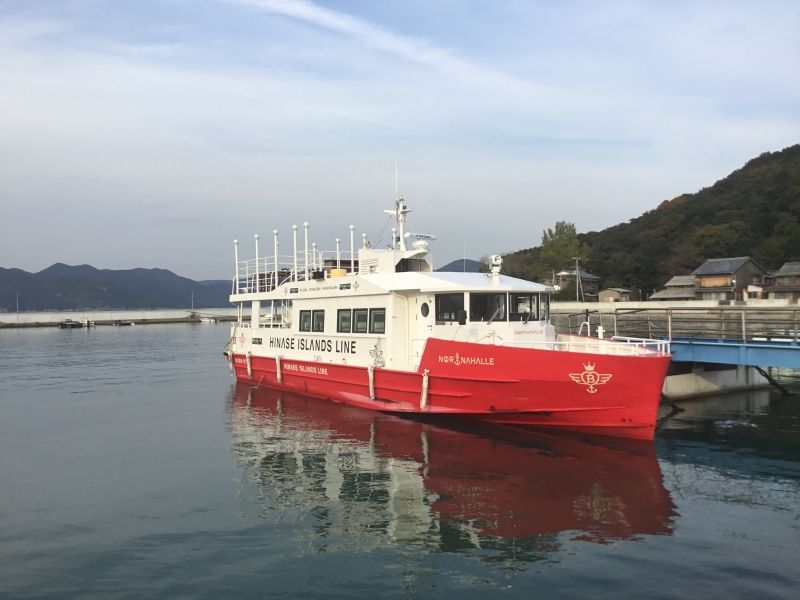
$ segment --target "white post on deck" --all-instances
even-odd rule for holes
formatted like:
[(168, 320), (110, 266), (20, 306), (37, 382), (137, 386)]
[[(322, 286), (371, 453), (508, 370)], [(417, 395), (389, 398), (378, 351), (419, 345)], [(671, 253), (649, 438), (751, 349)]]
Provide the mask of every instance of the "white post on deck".
[[(254, 234), (255, 246), (255, 292), (260, 292), (259, 254), (259, 234)], [(260, 300), (253, 300), (251, 303), (251, 328), (256, 328), (260, 327)]]
[(278, 253), (278, 248), (279, 244), (278, 237), (278, 230), (273, 230), (274, 261), (274, 287), (277, 287), (278, 283), (279, 260)]
[(297, 281), (298, 266), (297, 261), (297, 233), (298, 225), (292, 225), (293, 245), (293, 281)]
[(259, 264), (259, 234), (254, 234), (255, 246), (255, 291), (258, 292), (260, 291)]
[(339, 269), (340, 267), (340, 239), (336, 237), (336, 268)]
[(237, 295), (240, 291), (239, 270), (238, 241), (236, 238), (233, 242), (234, 246), (235, 270), (235, 292)]
[[(278, 283), (279, 262), (278, 251), (279, 244), (278, 237), (278, 230), (274, 229), (273, 232), (274, 260), (274, 284), (273, 289), (277, 289)], [(273, 298), (271, 302), (271, 311), (270, 309), (271, 318), (270, 325), (274, 327), (275, 319), (275, 302)]]
[(308, 229), (309, 225), (307, 221), (303, 223), (304, 231), (304, 272), (306, 282), (309, 278), (309, 260), (308, 237)]
[(353, 273), (354, 271), (354, 232), (355, 226), (351, 224), (349, 227), (350, 233), (350, 261), (351, 259), (350, 268), (350, 272)]
[(256, 329), (260, 327), (260, 310), (261, 304), (260, 300), (252, 300), (251, 303), (251, 328)]

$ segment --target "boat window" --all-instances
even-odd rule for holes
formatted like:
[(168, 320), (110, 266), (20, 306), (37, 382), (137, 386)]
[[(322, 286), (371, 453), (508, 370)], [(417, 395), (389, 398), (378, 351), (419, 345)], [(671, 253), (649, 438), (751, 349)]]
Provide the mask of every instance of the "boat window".
[(301, 310), (300, 312), (299, 327), (300, 332), (311, 332), (312, 321), (311, 310)]
[(538, 320), (538, 294), (518, 294), (512, 293), (510, 296), (510, 321), (522, 321), (527, 322), (530, 320)]
[(483, 322), (503, 321), (507, 320), (506, 311), (506, 303), (507, 295), (504, 293), (470, 293), (470, 320), (476, 322), (485, 321)]
[(352, 311), (349, 309), (339, 309), (337, 315), (337, 332), (342, 333), (350, 333), (352, 330)]
[(381, 334), (385, 333), (385, 311), (384, 307), (379, 309), (370, 309), (369, 314), (369, 333), (374, 333)]
[(314, 310), (312, 314), (312, 331), (317, 332), (324, 332), (324, 310)]
[(428, 303), (424, 302), (423, 302), (420, 308), (421, 314), (423, 317), (427, 317), (429, 314), (429, 307)]
[(436, 319), (437, 323), (441, 321), (446, 322), (458, 321), (458, 312), (464, 310), (464, 297), (463, 293), (454, 293), (450, 294), (437, 294), (435, 297)]
[(353, 333), (367, 333), (368, 317), (368, 309), (353, 309)]
[(539, 303), (540, 301), (540, 320), (549, 321), (550, 315), (550, 294), (540, 294)]

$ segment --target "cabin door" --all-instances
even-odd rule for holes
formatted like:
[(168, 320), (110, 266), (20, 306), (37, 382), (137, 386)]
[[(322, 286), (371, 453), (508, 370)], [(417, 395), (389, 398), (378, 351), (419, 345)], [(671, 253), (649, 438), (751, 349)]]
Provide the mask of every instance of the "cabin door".
[(434, 296), (418, 295), (410, 299), (408, 304), (409, 312), (408, 318), (410, 343), (409, 346), (409, 362), (410, 366), (413, 370), (417, 370), (421, 360), (425, 347), (427, 339), (432, 335), (433, 325), (435, 324), (434, 305)]

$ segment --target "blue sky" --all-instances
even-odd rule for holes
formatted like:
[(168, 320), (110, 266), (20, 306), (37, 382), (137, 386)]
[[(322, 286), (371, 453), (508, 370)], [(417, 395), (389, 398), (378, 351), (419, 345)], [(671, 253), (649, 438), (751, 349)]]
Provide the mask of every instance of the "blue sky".
[(278, 228), (288, 249), (290, 224), (308, 221), (317, 246), (330, 249), (351, 223), (377, 243), (395, 192), (395, 159), (399, 164), (400, 191), (412, 208), (411, 229), (439, 235), (433, 251), (438, 264), (463, 256), (475, 257), (538, 245), (542, 230), (563, 219), (575, 223), (579, 231), (597, 230), (637, 216), (668, 198), (708, 186), (759, 153), (800, 142), (800, 2), (560, 2), (394, 1), (312, 2), (293, 0), (97, 0), (24, 1), (0, 0), (0, 266), (37, 271), (56, 261), (110, 268), (163, 267), (193, 278), (227, 278), (232, 272), (231, 240), (240, 238), (246, 251), (255, 232), (267, 238)]

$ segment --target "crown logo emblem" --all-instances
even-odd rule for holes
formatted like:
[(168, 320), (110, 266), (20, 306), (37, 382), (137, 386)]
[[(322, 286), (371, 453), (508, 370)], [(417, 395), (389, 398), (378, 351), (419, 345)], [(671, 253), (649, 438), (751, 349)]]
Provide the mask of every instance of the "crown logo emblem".
[(604, 385), (612, 378), (612, 374), (603, 374), (595, 371), (595, 363), (588, 362), (583, 364), (584, 371), (580, 373), (570, 373), (569, 376), (575, 383), (586, 386), (586, 392), (593, 394), (597, 392), (597, 386)]

